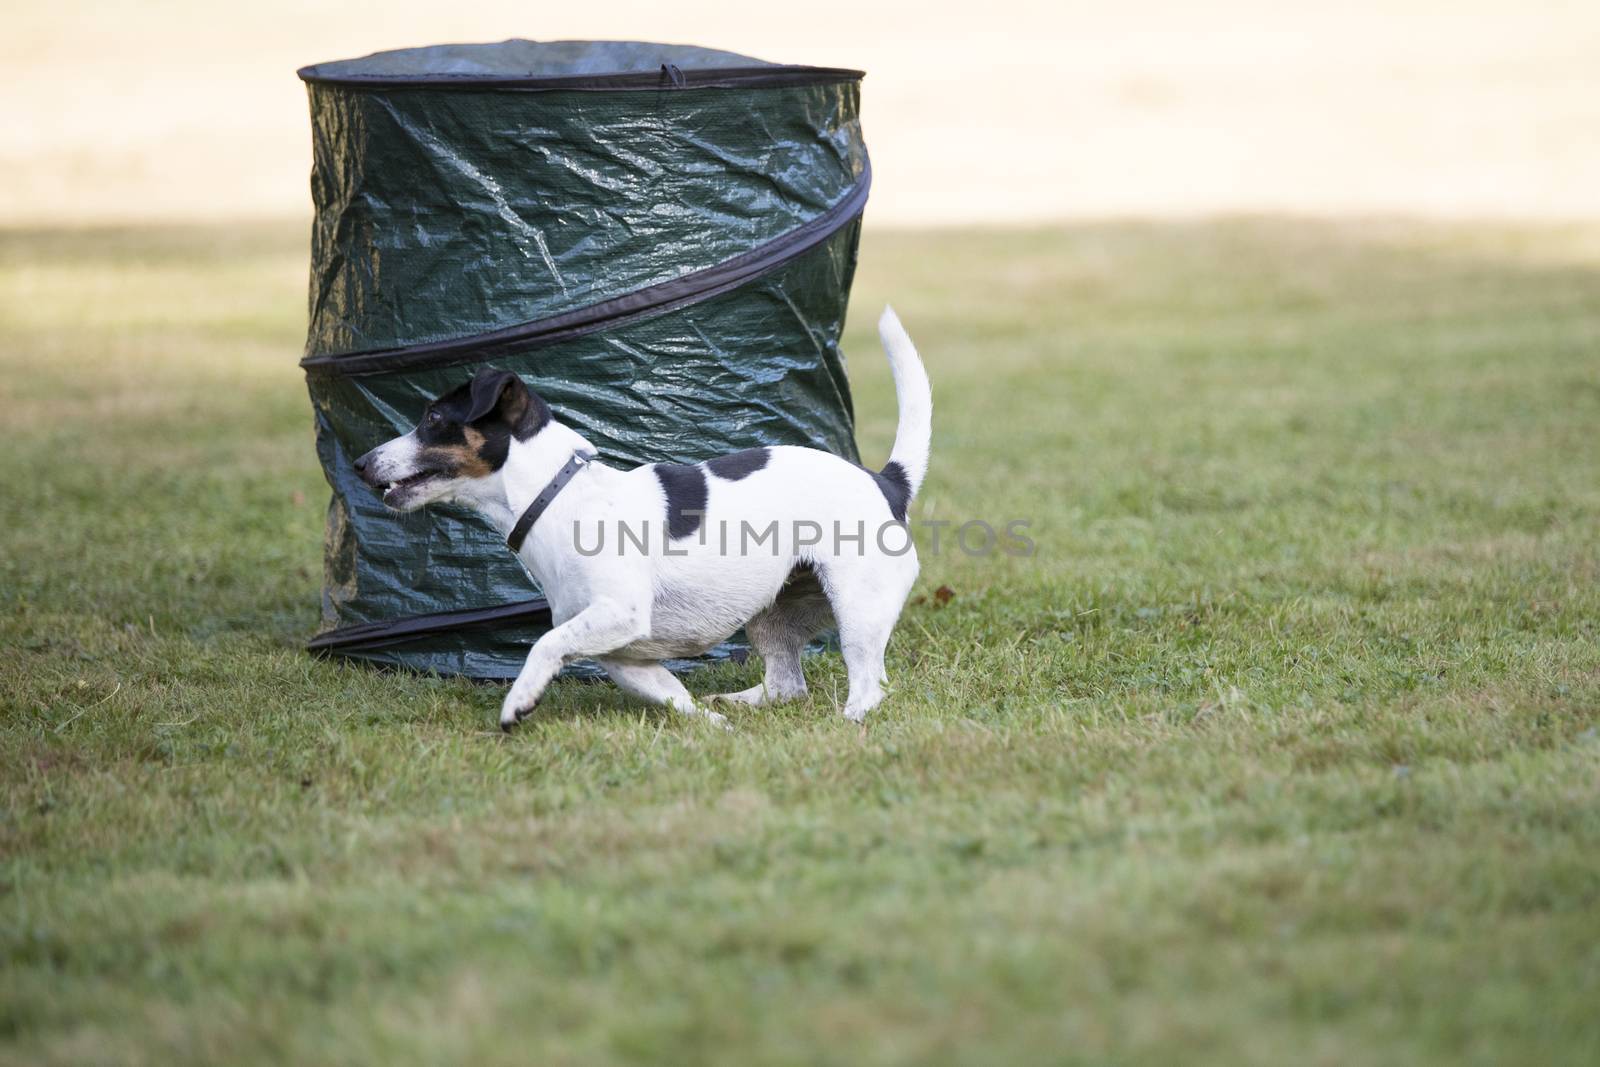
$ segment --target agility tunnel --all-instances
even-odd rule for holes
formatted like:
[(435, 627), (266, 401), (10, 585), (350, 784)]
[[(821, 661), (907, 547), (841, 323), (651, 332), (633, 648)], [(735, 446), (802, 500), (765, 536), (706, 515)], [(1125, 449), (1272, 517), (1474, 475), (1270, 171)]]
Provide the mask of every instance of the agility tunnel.
[(303, 68), (312, 117), (314, 218), (305, 371), (314, 413), (318, 455), (332, 491), (327, 517), (321, 629), (308, 646), (314, 651), (405, 668), (489, 679), (512, 678), (550, 619), (540, 591), (494, 531), (467, 511), (435, 506), (402, 516), (388, 511), (352, 470), (351, 459), (411, 427), (425, 404), (487, 364), (515, 371), (614, 465), (700, 460), (753, 445), (802, 444), (856, 459), (852, 405), (840, 343), (871, 172), (859, 122), (860, 71), (776, 64), (711, 49), (632, 42), (510, 42), (399, 50)]

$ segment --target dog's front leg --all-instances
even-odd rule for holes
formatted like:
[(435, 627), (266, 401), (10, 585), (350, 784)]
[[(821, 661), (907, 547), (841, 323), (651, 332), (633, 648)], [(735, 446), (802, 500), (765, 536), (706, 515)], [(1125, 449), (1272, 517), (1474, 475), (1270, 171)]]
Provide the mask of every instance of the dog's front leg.
[(572, 618), (548, 631), (534, 645), (524, 666), (504, 701), (500, 719), (501, 729), (508, 730), (532, 711), (546, 687), (566, 662), (578, 658), (601, 656), (648, 635), (649, 607), (607, 598), (595, 601)]

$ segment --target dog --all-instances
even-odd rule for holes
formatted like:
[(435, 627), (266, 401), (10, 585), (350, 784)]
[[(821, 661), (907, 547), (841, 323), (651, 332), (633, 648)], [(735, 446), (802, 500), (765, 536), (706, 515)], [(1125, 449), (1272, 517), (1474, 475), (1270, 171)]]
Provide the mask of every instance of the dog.
[(564, 663), (593, 658), (622, 690), (642, 700), (726, 726), (724, 716), (699, 705), (660, 660), (704, 653), (743, 627), (765, 667), (762, 684), (711, 699), (758, 707), (806, 695), (800, 655), (811, 638), (836, 626), (849, 678), (843, 716), (858, 723), (884, 698), (884, 651), (920, 568), (906, 515), (927, 471), (931, 445), (932, 391), (924, 366), (896, 314), (886, 306), (878, 326), (896, 387), (900, 421), (888, 463), (876, 473), (822, 450), (793, 446), (756, 447), (695, 464), (654, 463), (623, 471), (594, 461), (595, 448), (579, 433), (555, 420), (547, 403), (514, 373), (489, 368), (428, 404), (414, 429), (359, 456), (353, 467), (390, 508), (402, 513), (445, 501), (474, 510), (503, 535), (547, 596), (554, 626), (537, 640), (502, 705), (499, 724), (507, 731), (529, 714)]

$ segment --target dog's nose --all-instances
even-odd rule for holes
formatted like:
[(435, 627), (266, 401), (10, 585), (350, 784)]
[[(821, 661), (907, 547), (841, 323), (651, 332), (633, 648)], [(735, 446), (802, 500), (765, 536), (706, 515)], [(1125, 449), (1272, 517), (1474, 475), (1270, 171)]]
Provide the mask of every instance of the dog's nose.
[(357, 473), (365, 481), (370, 481), (368, 474), (372, 453), (369, 452), (355, 459), (353, 463), (354, 469)]

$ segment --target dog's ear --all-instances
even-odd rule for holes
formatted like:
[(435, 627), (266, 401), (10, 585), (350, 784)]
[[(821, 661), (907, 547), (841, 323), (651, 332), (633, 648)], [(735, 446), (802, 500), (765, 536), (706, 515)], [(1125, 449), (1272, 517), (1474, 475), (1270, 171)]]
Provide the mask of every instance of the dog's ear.
[(465, 421), (470, 424), (497, 413), (509, 426), (519, 426), (527, 412), (531, 396), (524, 382), (514, 373), (489, 367), (485, 367), (478, 371), (470, 383), (470, 395), (471, 405)]

